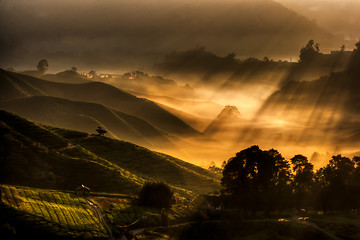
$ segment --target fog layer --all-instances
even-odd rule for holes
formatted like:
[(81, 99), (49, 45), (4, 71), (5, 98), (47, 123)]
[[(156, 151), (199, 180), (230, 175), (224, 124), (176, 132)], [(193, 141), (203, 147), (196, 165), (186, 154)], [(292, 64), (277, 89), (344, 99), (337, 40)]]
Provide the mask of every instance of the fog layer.
[(341, 43), (334, 44), (335, 37), (304, 17), (276, 2), (268, 0), (214, 1), (167, 1), (159, 0), (131, 1), (127, 0), (119, 1), (110, 0), (100, 1), (71, 1), (67, 0), (55, 1), (36, 0), (32, 1), (18, 0), (2, 0), (0, 10), (0, 29), (1, 33), (0, 44), (2, 55), (0, 61), (1, 67), (12, 67), (23, 70), (32, 67), (34, 62), (44, 58), (53, 63), (51, 70), (56, 71), (75, 65), (80, 69), (88, 70), (115, 71), (122, 69), (142, 69), (161, 59), (165, 53), (176, 50), (184, 50), (198, 46), (205, 46), (210, 50), (221, 55), (234, 52), (240, 57), (262, 57), (266, 55), (273, 58), (297, 56), (298, 50), (304, 42), (311, 38), (317, 39), (323, 46), (336, 47)]

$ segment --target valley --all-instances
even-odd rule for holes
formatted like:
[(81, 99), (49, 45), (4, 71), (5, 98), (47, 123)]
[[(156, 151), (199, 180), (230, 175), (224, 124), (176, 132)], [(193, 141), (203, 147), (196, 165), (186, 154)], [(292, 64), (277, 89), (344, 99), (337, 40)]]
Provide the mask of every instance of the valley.
[(360, 19), (356, 0), (306, 0), (302, 1), (286, 0), (120, 0), (69, 0), (47, 1), (0, 0), (0, 239), (11, 240), (33, 239), (46, 240), (203, 240), (359, 240), (360, 236), (360, 43), (358, 30)]

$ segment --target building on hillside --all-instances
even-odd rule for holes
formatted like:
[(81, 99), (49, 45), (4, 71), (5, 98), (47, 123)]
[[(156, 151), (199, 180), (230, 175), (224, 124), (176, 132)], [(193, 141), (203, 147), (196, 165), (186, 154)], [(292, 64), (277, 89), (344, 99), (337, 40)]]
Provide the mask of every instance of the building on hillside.
[(90, 195), (90, 188), (89, 188), (84, 185), (79, 186), (76, 190), (77, 192), (78, 197), (79, 196), (81, 196), (85, 197)]

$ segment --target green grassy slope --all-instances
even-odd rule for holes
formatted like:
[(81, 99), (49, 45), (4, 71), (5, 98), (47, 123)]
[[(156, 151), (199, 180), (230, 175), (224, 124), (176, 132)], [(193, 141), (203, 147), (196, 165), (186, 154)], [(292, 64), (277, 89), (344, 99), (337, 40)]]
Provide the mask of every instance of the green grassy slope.
[(64, 99), (46, 96), (35, 96), (33, 97), (17, 99), (0, 103), (0, 107), (6, 110), (43, 124), (82, 131), (90, 133), (94, 133), (97, 126), (102, 126), (109, 131), (109, 134), (115, 137), (149, 147), (175, 147), (160, 131), (140, 118), (117, 111), (100, 104), (85, 102), (72, 101)]
[(161, 180), (183, 189), (187, 189), (199, 193), (209, 192), (217, 188), (218, 184), (217, 176), (204, 169), (201, 168), (164, 154), (154, 152), (150, 150), (130, 143), (109, 138), (100, 138), (92, 137), (90, 138), (83, 138), (73, 139), (72, 141), (89, 151), (137, 175), (145, 179)]
[(45, 188), (74, 190), (78, 186), (82, 184), (89, 186), (92, 190), (100, 192), (127, 193), (136, 194), (145, 180), (163, 180), (176, 189), (178, 193), (187, 195), (192, 193), (196, 194), (212, 192), (220, 187), (218, 177), (206, 170), (167, 155), (151, 151), (145, 148), (126, 142), (104, 137), (90, 136), (85, 133), (39, 125), (4, 111), (0, 111), (0, 139), (3, 144), (0, 149), (0, 182), (4, 183)]
[(15, 227), (19, 238), (25, 236), (30, 239), (36, 239), (48, 237), (48, 239), (107, 239), (107, 232), (94, 214), (91, 208), (88, 204), (85, 199), (72, 194), (49, 190), (43, 190), (24, 187), (5, 185), (0, 185), (0, 208), (3, 214), (0, 221), (9, 223)]
[[(3, 101), (15, 99), (20, 97), (44, 95), (68, 99), (77, 101), (81, 101), (97, 103), (105, 105), (128, 114), (140, 117), (154, 126), (173, 134), (183, 135), (199, 135), (200, 133), (181, 120), (160, 107), (155, 103), (146, 99), (138, 98), (117, 88), (107, 84), (99, 82), (92, 82), (80, 84), (75, 84), (52, 82), (36, 78), (31, 76), (5, 71), (0, 68), (0, 81), (1, 95), (4, 93)], [(13, 94), (9, 95), (10, 91)]]

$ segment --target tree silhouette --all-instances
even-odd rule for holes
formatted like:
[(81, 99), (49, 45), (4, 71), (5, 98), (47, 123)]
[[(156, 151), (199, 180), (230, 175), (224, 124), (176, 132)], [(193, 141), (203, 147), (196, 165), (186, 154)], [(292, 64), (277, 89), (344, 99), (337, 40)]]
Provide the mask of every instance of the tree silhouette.
[(100, 126), (98, 126), (98, 129), (97, 127), (96, 131), (98, 134), (98, 136), (104, 136), (108, 131), (104, 129)]
[(289, 190), (290, 178), (289, 164), (281, 155), (279, 152), (273, 149), (266, 151), (261, 150), (258, 146), (253, 146), (249, 148), (238, 152), (235, 157), (230, 158), (224, 169), (221, 181), (223, 188), (222, 193), (231, 197), (233, 204), (236, 204), (245, 210), (252, 210), (254, 214), (257, 209), (262, 209), (268, 212), (274, 207), (276, 206), (280, 196)]
[(45, 59), (43, 59), (39, 61), (37, 67), (39, 73), (43, 74), (47, 71), (48, 67), (49, 66), (47, 60)]
[(313, 164), (311, 164), (305, 156), (301, 155), (296, 155), (290, 160), (293, 166), (293, 170), (295, 174), (293, 184), (294, 195), (295, 199), (296, 205), (299, 210), (309, 208), (310, 204), (310, 200), (311, 192), (313, 186), (314, 180)]
[(320, 51), (319, 44), (314, 42), (314, 40), (309, 40), (309, 41), (305, 47), (300, 50), (300, 62), (303, 63), (308, 63), (320, 54)]
[(357, 71), (357, 75), (358, 74), (360, 67), (360, 39), (355, 45), (355, 49), (353, 51), (350, 63), (349, 62), (348, 70), (355, 71)]
[(170, 187), (166, 183), (162, 182), (145, 182), (145, 183), (141, 190), (139, 194), (139, 204), (143, 206), (159, 208), (160, 209), (164, 208), (168, 210), (171, 206), (173, 202), (173, 194), (174, 194)]
[(317, 182), (320, 186), (321, 192), (319, 198), (319, 202), (324, 211), (344, 210), (348, 208), (356, 202), (356, 199), (354, 199), (352, 188), (352, 181), (354, 176), (355, 168), (355, 162), (346, 157), (340, 156), (342, 155), (333, 156), (333, 157), (325, 167), (319, 169), (316, 174)]

